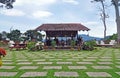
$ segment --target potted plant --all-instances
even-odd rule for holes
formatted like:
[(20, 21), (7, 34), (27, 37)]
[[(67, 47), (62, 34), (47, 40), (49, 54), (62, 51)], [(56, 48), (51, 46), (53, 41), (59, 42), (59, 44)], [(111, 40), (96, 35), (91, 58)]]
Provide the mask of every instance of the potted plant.
[(5, 57), (6, 53), (5, 49), (1, 48), (0, 49), (0, 66), (2, 66), (2, 56)]

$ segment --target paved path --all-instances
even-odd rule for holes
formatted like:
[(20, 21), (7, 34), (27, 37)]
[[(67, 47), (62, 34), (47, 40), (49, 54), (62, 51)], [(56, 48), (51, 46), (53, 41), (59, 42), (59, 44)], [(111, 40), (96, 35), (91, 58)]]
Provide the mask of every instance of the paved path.
[(103, 52), (73, 52), (62, 52), (56, 53), (58, 52), (53, 52), (53, 54), (48, 52), (25, 52), (21, 51), (15, 52), (17, 51), (11, 52), (9, 52), (7, 56), (4, 58), (3, 59), (3, 65), (4, 66), (0, 67), (0, 78), (5, 77), (34, 77), (32, 78), (39, 77), (50, 77), (48, 76), (55, 77), (67, 77), (86, 78), (86, 77), (89, 78), (115, 78), (120, 77), (120, 52), (117, 52), (117, 49), (114, 53), (114, 51), (110, 52), (107, 51)]

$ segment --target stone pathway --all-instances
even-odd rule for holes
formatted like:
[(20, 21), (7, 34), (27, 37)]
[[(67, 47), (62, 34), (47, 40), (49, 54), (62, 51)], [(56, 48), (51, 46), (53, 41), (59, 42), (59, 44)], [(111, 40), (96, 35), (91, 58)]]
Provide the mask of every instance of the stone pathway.
[[(37, 77), (40, 78), (44, 77), (46, 78), (50, 76), (51, 78), (54, 77), (58, 77), (63, 78), (61, 77), (68, 78), (105, 78), (119, 78), (120, 76), (120, 71), (119, 73), (120, 65), (120, 56), (119, 58), (120, 54), (119, 52), (115, 53), (111, 52), (110, 53), (106, 52), (86, 52), (88, 53), (81, 52), (77, 52), (73, 53), (69, 52), (63, 53), (57, 52), (53, 52), (56, 54), (54, 54), (47, 52), (41, 52), (43, 53), (37, 52), (28, 53), (22, 52), (14, 52), (15, 54), (13, 55), (17, 57), (15, 58), (10, 58), (13, 56), (11, 52), (8, 58), (6, 55), (5, 59), (1, 60), (3, 61), (3, 66), (0, 67), (0, 78), (10, 77), (12, 78), (16, 77), (21, 78), (19, 77), (27, 78), (25, 77), (30, 78), (28, 77), (37, 78)], [(114, 54), (114, 57), (112, 57), (112, 54)], [(115, 76), (117, 77), (114, 77)]]
[(86, 72), (89, 77), (103, 77), (107, 78), (112, 77), (111, 75), (106, 72)]
[(4, 77), (8, 76), (6, 77), (11, 77), (15, 76), (18, 72), (0, 72), (0, 76), (6, 76)]
[(23, 66), (18, 69), (37, 69), (39, 67), (37, 66)]
[(24, 73), (21, 77), (33, 77), (46, 76), (47, 74), (47, 72), (28, 72)]
[(78, 77), (79, 76), (77, 72), (55, 72), (54, 76), (61, 77)]

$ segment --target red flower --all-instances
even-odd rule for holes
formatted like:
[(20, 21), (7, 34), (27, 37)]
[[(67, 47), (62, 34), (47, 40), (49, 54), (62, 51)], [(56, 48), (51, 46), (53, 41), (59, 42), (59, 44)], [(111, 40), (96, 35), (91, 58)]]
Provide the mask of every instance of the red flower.
[(0, 49), (0, 55), (1, 55), (5, 56), (6, 54), (6, 53), (5, 49), (1, 48)]

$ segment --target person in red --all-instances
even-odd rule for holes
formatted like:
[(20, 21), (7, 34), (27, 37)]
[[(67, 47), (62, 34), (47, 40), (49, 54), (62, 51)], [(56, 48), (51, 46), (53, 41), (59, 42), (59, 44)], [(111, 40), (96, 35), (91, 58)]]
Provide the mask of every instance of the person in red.
[(1, 59), (2, 55), (4, 58), (6, 54), (6, 50), (2, 48), (0, 48), (0, 66), (2, 66), (2, 57)]

